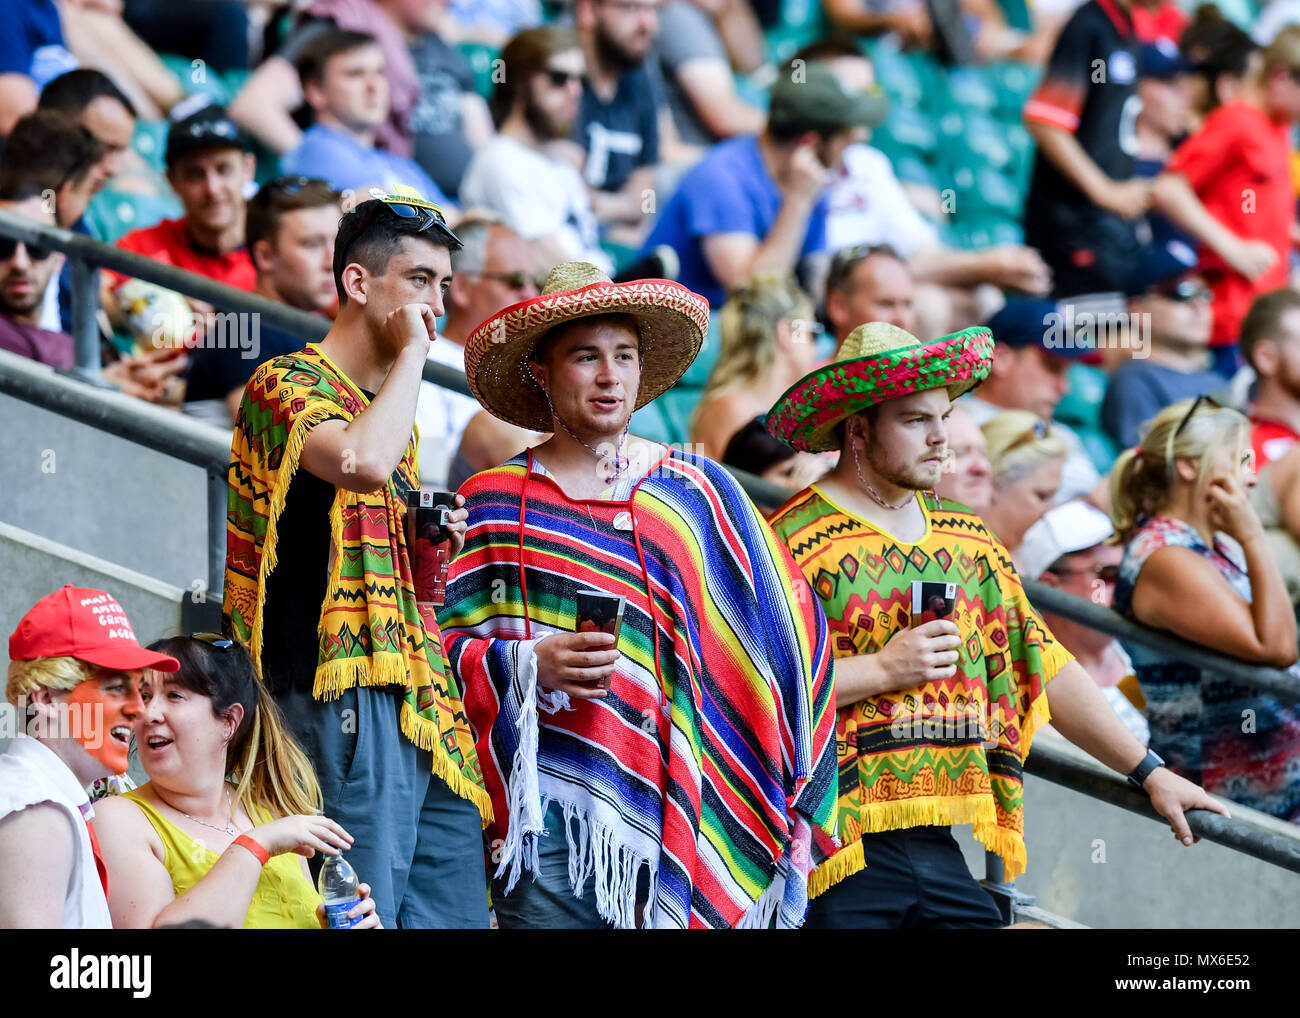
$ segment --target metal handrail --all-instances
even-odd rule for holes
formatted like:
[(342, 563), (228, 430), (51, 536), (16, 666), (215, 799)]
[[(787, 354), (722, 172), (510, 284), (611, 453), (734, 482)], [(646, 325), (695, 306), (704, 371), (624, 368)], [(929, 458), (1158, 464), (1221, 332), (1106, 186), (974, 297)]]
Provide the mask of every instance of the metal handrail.
[[(229, 444), (222, 431), (119, 393), (87, 388), (86, 383), (102, 385), (93, 270), (102, 267), (164, 286), (224, 309), (261, 314), (274, 327), (309, 342), (322, 338), (329, 327), (320, 318), (59, 228), (38, 224), (0, 209), (0, 235), (61, 250), (68, 255), (74, 269), (73, 317), (77, 325), (78, 376), (73, 378), (19, 356), (0, 350), (0, 392), (205, 469), (208, 478), (209, 588), (215, 601), (223, 585), (224, 563), (217, 554), (226, 514), (226, 476), (229, 460)], [(1033, 580), (1024, 580), (1025, 591), (1036, 606), (1121, 639), (1151, 647), (1173, 659), (1208, 668), (1288, 698), (1300, 699), (1300, 679), (1280, 670), (1252, 665), (1124, 619), (1112, 610)], [(1094, 760), (1039, 741), (1025, 764), (1025, 771), (1163, 823), (1146, 796)], [(1189, 824), (1196, 835), (1300, 873), (1300, 831), (1292, 834), (1240, 816), (1229, 819), (1204, 810), (1188, 814)], [(756, 504), (771, 510), (787, 500), (790, 492), (745, 472), (731, 471)], [(469, 396), (465, 375), (448, 366), (427, 360), (423, 377), (435, 384)], [(990, 877), (1000, 885), (1000, 866), (990, 857)]]
[[(1034, 743), (1024, 765), (1025, 772), (1164, 824), (1168, 823), (1152, 806), (1146, 794), (1071, 744), (1052, 742), (1040, 737)], [(1200, 809), (1188, 811), (1186, 817), (1193, 834), (1294, 872), (1300, 873), (1300, 828), (1229, 802), (1231, 817)]]
[[(206, 302), (221, 310), (257, 314), (269, 326), (310, 343), (321, 340), (329, 329), (329, 322), (317, 316), (224, 284), (61, 228), (39, 223), (0, 208), (0, 235), (62, 251), (70, 262), (73, 277), (72, 312), (77, 374), (94, 384), (105, 385), (102, 374), (98, 319), (99, 297), (95, 269), (103, 268), (152, 283)], [(429, 382), (465, 395), (471, 395), (463, 372), (433, 361), (426, 361), (422, 377)]]
[(1275, 668), (1248, 663), (1168, 633), (1130, 621), (1111, 609), (1036, 580), (1022, 578), (1024, 589), (1036, 609), (1058, 615), (1108, 634), (1122, 641), (1146, 646), (1169, 658), (1214, 672), (1285, 698), (1294, 703), (1300, 703), (1300, 676)]

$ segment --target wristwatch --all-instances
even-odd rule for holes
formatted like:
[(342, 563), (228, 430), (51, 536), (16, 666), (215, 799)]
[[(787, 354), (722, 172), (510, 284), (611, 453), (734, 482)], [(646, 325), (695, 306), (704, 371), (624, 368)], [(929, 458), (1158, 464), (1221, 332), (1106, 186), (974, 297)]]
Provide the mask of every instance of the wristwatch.
[(1148, 749), (1146, 755), (1133, 771), (1128, 774), (1127, 778), (1138, 790), (1143, 790), (1144, 782), (1156, 768), (1164, 765), (1165, 761), (1154, 751)]

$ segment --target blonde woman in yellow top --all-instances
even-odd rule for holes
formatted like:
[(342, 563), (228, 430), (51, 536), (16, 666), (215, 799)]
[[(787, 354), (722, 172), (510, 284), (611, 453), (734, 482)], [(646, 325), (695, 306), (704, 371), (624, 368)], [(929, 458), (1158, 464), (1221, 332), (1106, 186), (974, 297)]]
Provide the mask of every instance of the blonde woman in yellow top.
[[(149, 781), (133, 792), (97, 803), (96, 827), (108, 875), (108, 902), (115, 929), (157, 927), (198, 920), (225, 927), (321, 929), (324, 909), (305, 862), (318, 851), (334, 855), (349, 848), (353, 839), (339, 824), (320, 814), (320, 790), (309, 760), (289, 735), (242, 646), (212, 633), (159, 641), (153, 647), (180, 660), (180, 670), (173, 675), (147, 670), (139, 685), (144, 708), (133, 721), (135, 744)], [(377, 928), (381, 924), (365, 884), (351, 914), (358, 928)]]
[(812, 302), (789, 273), (763, 273), (736, 285), (719, 314), (720, 353), (692, 417), (690, 435), (694, 451), (721, 462), (729, 440), (755, 417), (764, 415), (779, 397), (818, 362), (816, 339), (822, 328), (815, 320)]

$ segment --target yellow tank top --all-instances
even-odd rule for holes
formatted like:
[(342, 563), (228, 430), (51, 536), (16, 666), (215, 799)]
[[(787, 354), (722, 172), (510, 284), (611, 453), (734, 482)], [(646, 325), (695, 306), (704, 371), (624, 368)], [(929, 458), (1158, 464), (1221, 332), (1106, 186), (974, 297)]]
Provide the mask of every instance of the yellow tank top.
[[(293, 852), (275, 855), (264, 867), (243, 923), (244, 929), (321, 929), (315, 910), (322, 900), (302, 869), (299, 856)], [(175, 895), (180, 896), (194, 886), (221, 856), (188, 835), (162, 814), (135, 790), (123, 794), (143, 811), (162, 841), (165, 849), (164, 864), (172, 879)], [(270, 822), (270, 816), (264, 812), (258, 823)]]

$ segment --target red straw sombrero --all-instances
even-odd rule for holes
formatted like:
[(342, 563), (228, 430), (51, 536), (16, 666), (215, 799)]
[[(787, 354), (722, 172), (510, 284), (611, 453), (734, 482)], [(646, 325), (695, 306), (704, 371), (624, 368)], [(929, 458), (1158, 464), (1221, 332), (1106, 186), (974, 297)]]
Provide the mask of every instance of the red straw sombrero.
[(821, 452), (840, 448), (835, 432), (836, 426), (849, 416), (882, 401), (935, 388), (946, 388), (952, 400), (970, 390), (989, 374), (994, 340), (988, 328), (974, 327), (924, 343), (901, 328), (882, 322), (871, 322), (859, 326), (847, 336), (832, 362), (811, 372), (789, 389), (774, 405), (767, 417), (767, 429), (777, 438), (800, 451)]
[(635, 408), (645, 405), (676, 383), (699, 352), (708, 324), (708, 301), (678, 283), (660, 279), (646, 279), (617, 284), (589, 262), (568, 262), (553, 268), (539, 296), (507, 308), (478, 326), (466, 341), (465, 366), (471, 392), (486, 409), (504, 421), (534, 431), (551, 431), (554, 425), (545, 395), (531, 373), (527, 360), (541, 339), (556, 327), (576, 319), (606, 314), (627, 313), (638, 321), (642, 373)]

